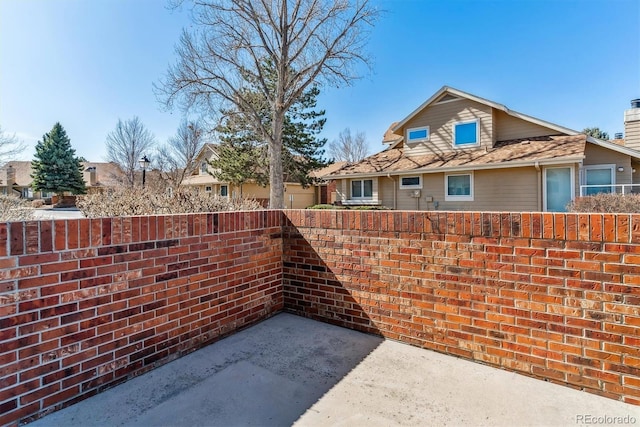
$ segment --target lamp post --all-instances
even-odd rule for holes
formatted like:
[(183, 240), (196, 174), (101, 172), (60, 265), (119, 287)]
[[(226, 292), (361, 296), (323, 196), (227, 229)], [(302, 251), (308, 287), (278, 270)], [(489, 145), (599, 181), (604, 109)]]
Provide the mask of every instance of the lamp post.
[(150, 165), (150, 161), (145, 154), (139, 161), (139, 163), (142, 169), (142, 185), (143, 189), (145, 185), (146, 173), (146, 168)]

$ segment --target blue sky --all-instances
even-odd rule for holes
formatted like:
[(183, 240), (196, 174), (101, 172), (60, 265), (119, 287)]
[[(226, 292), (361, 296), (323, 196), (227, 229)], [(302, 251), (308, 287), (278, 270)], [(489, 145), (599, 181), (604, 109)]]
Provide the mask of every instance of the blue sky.
[[(597, 126), (612, 134), (623, 131), (623, 113), (632, 98), (640, 98), (640, 1), (636, 0), (446, 0), (372, 0), (385, 12), (371, 33), (369, 49), (374, 60), (372, 71), (348, 88), (322, 88), (318, 106), (326, 110), (327, 123), (322, 135), (332, 141), (343, 128), (365, 132), (372, 152), (382, 149), (380, 139), (390, 123), (404, 118), (445, 84), (506, 105), (511, 109), (574, 129)], [(32, 159), (34, 145), (58, 120), (65, 128), (77, 153), (93, 161), (104, 161), (106, 153), (104, 141), (119, 119), (127, 119), (137, 115), (162, 143), (176, 131), (182, 113), (162, 111), (151, 89), (175, 60), (174, 47), (182, 28), (190, 24), (186, 11), (168, 11), (165, 0), (0, 0), (0, 127), (24, 140), (30, 148), (21, 155), (24, 160)]]

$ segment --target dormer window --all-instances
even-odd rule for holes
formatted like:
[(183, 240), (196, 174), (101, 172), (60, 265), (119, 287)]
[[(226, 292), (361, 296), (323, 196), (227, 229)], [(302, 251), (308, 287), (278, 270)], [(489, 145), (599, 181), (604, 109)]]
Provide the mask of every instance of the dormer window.
[(412, 143), (416, 143), (428, 141), (430, 136), (429, 127), (428, 126), (424, 127), (410, 128), (407, 131), (407, 143), (411, 144)]
[(205, 161), (204, 160), (201, 164), (200, 169), (200, 173), (203, 174), (207, 174), (208, 170), (208, 163)]
[(454, 146), (466, 146), (479, 145), (479, 131), (478, 120), (474, 120), (472, 121), (464, 122), (460, 122), (454, 123), (453, 128), (454, 142)]

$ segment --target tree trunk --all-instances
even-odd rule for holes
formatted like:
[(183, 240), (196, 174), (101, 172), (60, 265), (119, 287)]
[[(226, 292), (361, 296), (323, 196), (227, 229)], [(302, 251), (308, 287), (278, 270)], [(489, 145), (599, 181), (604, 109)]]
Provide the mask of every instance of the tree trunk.
[(270, 166), (269, 170), (270, 178), (270, 202), (269, 207), (272, 209), (284, 209), (284, 186), (282, 156), (282, 133), (284, 118), (284, 111), (278, 111), (274, 113), (273, 122), (273, 131), (269, 146)]

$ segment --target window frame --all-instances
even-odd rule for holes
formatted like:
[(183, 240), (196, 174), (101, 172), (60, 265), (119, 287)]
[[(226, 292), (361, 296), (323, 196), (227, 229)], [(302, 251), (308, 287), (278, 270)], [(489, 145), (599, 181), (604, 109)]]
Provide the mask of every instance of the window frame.
[[(415, 144), (423, 142), (426, 142), (430, 140), (430, 127), (428, 126), (421, 126), (419, 127), (407, 128), (406, 134), (406, 138), (407, 144)], [(426, 137), (424, 138), (411, 139), (410, 136), (411, 132), (418, 131), (424, 131), (422, 130), (426, 131)]]
[(547, 166), (543, 168), (543, 207), (543, 212), (559, 212), (557, 211), (548, 211), (548, 204), (547, 171), (551, 169), (570, 169), (570, 199), (571, 201), (575, 200), (576, 195), (575, 192), (576, 189), (575, 182), (576, 177), (574, 165), (559, 165), (557, 166)]
[[(423, 182), (422, 175), (407, 175), (405, 176), (400, 176), (399, 183), (399, 188), (402, 189), (422, 189), (423, 187)], [(403, 179), (406, 178), (418, 178), (420, 182), (416, 185), (407, 185), (403, 184)]]
[[(445, 174), (444, 185), (445, 201), (474, 201), (474, 175), (473, 170), (469, 172), (461, 172), (449, 173)], [(470, 195), (449, 195), (448, 192), (449, 187), (448, 182), (450, 176), (469, 176), (470, 184)]]
[[(221, 197), (229, 197), (229, 186), (225, 184), (221, 184), (223, 185), (220, 185), (219, 193)], [(223, 188), (226, 189), (226, 194), (223, 194)]]
[[(373, 186), (373, 179), (362, 178), (358, 179), (354, 179), (350, 180), (350, 200), (373, 200), (373, 193), (374, 195)], [(362, 196), (358, 197), (354, 196), (353, 191), (353, 186), (355, 182), (360, 182), (360, 188)], [(364, 185), (365, 181), (371, 181), (371, 196), (365, 196), (365, 189)]]
[(205, 192), (212, 192), (212, 186), (205, 186)]
[(591, 195), (603, 193), (616, 193), (616, 171), (617, 167), (616, 164), (594, 164), (592, 165), (583, 165), (581, 175), (580, 177), (581, 185), (587, 185), (587, 176), (589, 171), (594, 170), (603, 170), (610, 169), (611, 179), (611, 184), (607, 184), (599, 185), (599, 187), (610, 187), (610, 192), (604, 192), (588, 193), (589, 187), (585, 188), (585, 195)]
[(208, 173), (208, 162), (206, 161), (202, 161), (200, 165), (200, 175), (203, 175)]
[[(453, 137), (452, 144), (454, 148), (475, 147), (480, 145), (480, 119), (472, 119), (474, 120), (462, 121), (454, 122), (452, 126), (452, 133)], [(475, 137), (476, 135), (476, 141), (472, 143), (456, 143), (456, 127), (462, 125), (466, 125), (474, 123), (476, 127)]]

